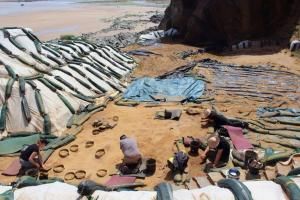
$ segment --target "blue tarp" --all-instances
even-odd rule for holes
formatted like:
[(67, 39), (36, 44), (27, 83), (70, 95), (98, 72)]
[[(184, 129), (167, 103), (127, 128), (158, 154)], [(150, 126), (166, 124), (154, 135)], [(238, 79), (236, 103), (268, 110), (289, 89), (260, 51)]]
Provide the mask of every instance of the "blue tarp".
[(123, 99), (135, 101), (144, 102), (154, 101), (160, 99), (160, 100), (164, 99), (166, 101), (180, 101), (184, 100), (189, 101), (193, 101), (199, 97), (204, 93), (205, 83), (201, 80), (196, 79), (192, 77), (188, 77), (167, 79), (161, 79), (149, 78), (145, 77), (147, 78), (142, 78), (135, 81), (129, 86), (123, 96)]

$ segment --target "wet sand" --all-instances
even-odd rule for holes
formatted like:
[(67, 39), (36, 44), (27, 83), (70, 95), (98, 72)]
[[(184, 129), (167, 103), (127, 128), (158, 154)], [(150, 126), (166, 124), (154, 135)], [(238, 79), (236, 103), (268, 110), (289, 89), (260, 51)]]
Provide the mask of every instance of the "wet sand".
[[(27, 27), (31, 28), (38, 37), (42, 40), (48, 40), (58, 38), (62, 35), (71, 34), (79, 36), (83, 33), (95, 32), (109, 27), (114, 18), (130, 15), (137, 17), (132, 17), (132, 19), (141, 20), (149, 20), (149, 17), (157, 11), (164, 12), (164, 7), (156, 7), (144, 6), (138, 7), (135, 5), (127, 5), (121, 6), (96, 4), (62, 4), (64, 3), (54, 5), (50, 4), (48, 8), (38, 9), (42, 6), (38, 6), (37, 8), (27, 9), (23, 11), (19, 7), (13, 11), (14, 6), (20, 6), (18, 3), (0, 3), (0, 11), (4, 11), (8, 9), (12, 10), (11, 12), (1, 12), (0, 19), (0, 23), (2, 27), (15, 26)], [(129, 31), (140, 31), (155, 25), (151, 23), (141, 23), (135, 29)], [(112, 34), (114, 33), (107, 33), (102, 36)], [(7, 6), (7, 4), (13, 4), (13, 6)], [(31, 6), (26, 4), (24, 7)]]

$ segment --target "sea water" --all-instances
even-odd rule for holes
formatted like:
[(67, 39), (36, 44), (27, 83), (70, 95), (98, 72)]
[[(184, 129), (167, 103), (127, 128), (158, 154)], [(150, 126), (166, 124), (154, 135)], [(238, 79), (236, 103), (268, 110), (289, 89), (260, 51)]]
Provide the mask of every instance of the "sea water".
[(77, 6), (80, 4), (89, 3), (107, 5), (115, 6), (130, 5), (142, 6), (161, 7), (165, 7), (169, 4), (170, 0), (29, 0), (31, 1), (25, 0), (0, 0), (0, 16), (7, 15), (12, 15), (18, 13), (29, 12), (33, 11), (54, 10), (70, 8)]

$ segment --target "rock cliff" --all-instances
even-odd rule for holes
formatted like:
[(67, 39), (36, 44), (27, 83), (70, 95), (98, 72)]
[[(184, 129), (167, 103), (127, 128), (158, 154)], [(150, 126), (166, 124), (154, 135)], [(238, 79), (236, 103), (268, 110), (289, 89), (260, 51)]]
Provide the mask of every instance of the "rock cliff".
[(165, 29), (165, 30), (172, 27), (179, 29), (185, 42), (195, 45), (217, 44), (222, 45), (229, 45), (240, 41), (249, 39), (274, 38), (286, 39), (290, 37), (294, 30), (296, 22), (298, 21), (300, 13), (300, 0), (171, 0), (170, 4), (166, 10), (164, 19), (161, 21), (160, 28)]

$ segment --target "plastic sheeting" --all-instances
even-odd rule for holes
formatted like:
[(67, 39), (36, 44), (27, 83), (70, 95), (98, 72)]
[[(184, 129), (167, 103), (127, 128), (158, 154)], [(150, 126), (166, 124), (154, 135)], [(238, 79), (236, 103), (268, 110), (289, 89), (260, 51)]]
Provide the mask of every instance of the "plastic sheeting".
[(296, 176), (296, 177), (291, 178), (298, 186), (300, 189), (300, 176)]
[(33, 135), (25, 137), (21, 137), (11, 138), (7, 140), (0, 141), (0, 155), (11, 154), (11, 153), (15, 153), (21, 150), (24, 146), (24, 145), (28, 145), (36, 143), (39, 139), (41, 137), (37, 134), (36, 134), (34, 135)]
[[(68, 184), (56, 182), (51, 184), (46, 184), (38, 186), (33, 186), (20, 189), (16, 190), (14, 194), (14, 199), (17, 200), (70, 200), (68, 199), (73, 200), (78, 199), (79, 195), (77, 192), (77, 187)], [(86, 198), (82, 198), (82, 200), (86, 200)]]
[[(5, 155), (16, 153), (22, 150), (24, 146), (33, 144), (37, 142), (40, 138), (40, 134), (34, 134), (34, 135), (14, 137), (4, 139), (4, 140), (0, 141), (0, 156)], [(41, 136), (49, 142), (44, 148), (44, 153), (43, 158), (46, 159), (53, 153), (52, 149), (56, 149), (69, 143), (76, 139), (74, 135), (65, 135), (67, 136), (57, 137), (59, 138), (53, 137), (48, 138), (43, 136)]]
[(141, 191), (135, 192), (131, 191), (113, 192), (95, 191), (93, 195), (94, 199), (98, 199), (96, 198), (103, 200), (121, 200), (119, 199), (126, 200), (152, 200), (156, 199), (156, 192), (152, 191)]
[(257, 109), (257, 116), (262, 117), (265, 115), (263, 114), (270, 113), (276, 113), (276, 116), (281, 115), (300, 116), (300, 109), (292, 108), (279, 108), (265, 107), (261, 107)]
[[(56, 182), (54, 183), (35, 186), (18, 189), (14, 192), (15, 200), (48, 200), (71, 199), (76, 199), (80, 196), (77, 192), (77, 187), (64, 183)], [(208, 186), (200, 189), (188, 190), (183, 189), (181, 190), (177, 190), (173, 192), (174, 200), (235, 200), (234, 196), (230, 190), (216, 186)], [(246, 181), (248, 182), (243, 182), (248, 188), (251, 192), (253, 200), (264, 200), (268, 199), (277, 200), (288, 200), (284, 192), (281, 187), (277, 184), (271, 181)], [(109, 192), (97, 190), (93, 193), (92, 197), (95, 199), (108, 200), (152, 200), (156, 199), (156, 191), (131, 191), (113, 192)], [(4, 186), (0, 186), (0, 193), (11, 188)], [(82, 200), (86, 200), (87, 198), (83, 196)]]
[(12, 134), (22, 132), (40, 132), (57, 136), (61, 136), (65, 134), (66, 125), (68, 121), (75, 113), (79, 113), (92, 103), (103, 102), (96, 98), (103, 96), (104, 100), (125, 90), (125, 85), (122, 78), (129, 73), (136, 65), (132, 58), (109, 46), (101, 47), (82, 41), (73, 41), (67, 40), (45, 43), (41, 42), (30, 30), (21, 28), (4, 28), (0, 29), (0, 107), (6, 106), (7, 110), (0, 119), (1, 124), (0, 139), (4, 138)]
[(13, 188), (10, 186), (4, 186), (0, 185), (0, 194), (1, 194), (11, 189)]
[(286, 123), (295, 122), (300, 123), (300, 109), (292, 108), (275, 108), (261, 107), (257, 109), (257, 116), (261, 117), (270, 118), (276, 120), (280, 122)]
[(188, 190), (180, 190), (174, 191), (174, 200), (183, 200), (181, 199), (188, 200), (235, 200), (235, 198), (231, 191), (227, 189), (218, 187), (219, 186), (208, 186), (200, 189)]
[(288, 200), (288, 199), (281, 187), (281, 186), (271, 181), (246, 181), (248, 182), (243, 182), (251, 192), (253, 199), (254, 200), (265, 200), (269, 199), (276, 200)]
[(147, 78), (142, 78), (135, 81), (129, 86), (123, 96), (124, 100), (130, 100), (142, 102), (147, 102), (154, 101), (158, 95), (160, 99), (165, 99), (165, 101), (181, 101), (183, 100), (192, 101), (201, 96), (204, 92), (205, 84), (202, 80), (198, 80), (192, 77), (188, 77), (168, 79), (157, 79), (151, 78), (145, 77)]

